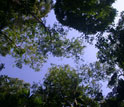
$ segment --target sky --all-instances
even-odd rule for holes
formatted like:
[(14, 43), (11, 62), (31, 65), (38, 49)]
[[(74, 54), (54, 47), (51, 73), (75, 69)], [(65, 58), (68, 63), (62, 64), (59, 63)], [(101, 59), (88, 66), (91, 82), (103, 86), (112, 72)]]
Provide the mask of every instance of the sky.
[[(17, 69), (19, 68), (13, 66), (14, 60), (15, 59), (10, 56), (5, 56), (7, 57), (0, 57), (0, 61), (3, 63), (5, 63), (5, 69), (3, 69), (0, 73), (0, 75), (9, 75), (7, 76), (18, 78), (24, 80), (26, 82), (28, 82), (32, 84), (34, 82), (32, 81), (37, 82), (41, 81), (42, 83), (42, 78), (43, 80), (45, 74), (48, 70), (49, 66), (50, 68), (51, 63), (64, 64), (62, 63), (67, 64), (68, 64), (72, 66), (74, 66), (74, 63), (72, 59), (59, 58), (53, 57), (49, 57), (48, 62), (47, 60), (47, 64), (46, 62), (43, 67), (42, 67), (40, 72), (36, 72), (28, 67), (29, 66), (25, 66), (21, 69)], [(92, 45), (85, 44), (87, 45), (87, 47), (84, 51), (84, 55), (82, 56), (85, 62), (82, 63), (87, 63), (94, 62), (98, 59), (96, 57), (97, 49)], [(124, 0), (115, 0), (117, 1), (113, 4), (113, 8), (114, 6), (118, 11), (119, 14), (123, 9), (124, 11)], [(53, 24), (54, 22), (55, 20), (56, 22), (55, 16), (53, 10), (49, 15), (49, 17), (47, 21), (47, 23)], [(70, 38), (71, 37), (78, 36), (80, 35), (77, 31), (73, 30), (69, 33)], [(106, 93), (109, 91), (106, 87), (106, 84), (103, 85), (103, 86), (104, 91), (106, 92), (103, 93)], [(115, 21), (116, 23), (119, 17), (118, 15)], [(50, 21), (52, 20), (53, 22)], [(107, 90), (107, 91), (107, 92), (106, 91)]]

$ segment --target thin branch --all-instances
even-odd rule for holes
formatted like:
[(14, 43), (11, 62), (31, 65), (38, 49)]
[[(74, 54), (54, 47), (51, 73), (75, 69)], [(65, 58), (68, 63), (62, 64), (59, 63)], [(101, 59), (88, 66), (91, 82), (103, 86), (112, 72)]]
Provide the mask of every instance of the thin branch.
[(35, 18), (37, 22), (41, 24), (45, 29), (45, 31), (48, 31), (48, 29), (44, 24), (34, 13), (30, 12), (31, 15)]
[(29, 13), (33, 16), (31, 17), (35, 17), (33, 18), (44, 27), (45, 31), (49, 33), (50, 35), (51, 38), (51, 30), (50, 32), (49, 28), (47, 28), (43, 22), (41, 21), (43, 20), (41, 20), (33, 13), (29, 11)]
[(13, 42), (16, 48), (19, 48), (12, 39), (8, 37), (5, 33), (1, 32), (0, 33), (4, 35), (6, 39), (7, 38), (12, 44)]

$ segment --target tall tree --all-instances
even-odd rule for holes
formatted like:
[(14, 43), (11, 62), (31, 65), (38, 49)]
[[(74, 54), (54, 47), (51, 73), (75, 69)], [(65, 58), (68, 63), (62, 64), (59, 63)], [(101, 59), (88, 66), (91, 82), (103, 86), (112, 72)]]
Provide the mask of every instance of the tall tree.
[(63, 25), (73, 28), (77, 30), (86, 34), (94, 34), (98, 32), (102, 32), (106, 30), (108, 26), (108, 25), (112, 23), (116, 14), (116, 9), (113, 8), (112, 5), (115, 1), (116, 0), (71, 0), (73, 1), (65, 0), (56, 0), (55, 7), (56, 8), (54, 8), (57, 20)]
[(42, 96), (43, 104), (43, 106), (47, 107), (51, 106), (56, 107), (68, 107), (66, 106), (75, 107), (82, 107), (89, 106), (96, 107), (98, 106), (97, 102), (90, 98), (86, 95), (85, 96), (85, 91), (88, 89), (85, 86), (81, 85), (82, 81), (82, 79), (80, 77), (73, 68), (71, 68), (67, 65), (63, 66), (58, 66), (60, 67), (55, 66), (50, 69), (48, 74), (47, 74), (43, 83), (44, 83), (43, 87), (42, 85), (35, 89), (34, 91), (34, 95), (38, 95)]

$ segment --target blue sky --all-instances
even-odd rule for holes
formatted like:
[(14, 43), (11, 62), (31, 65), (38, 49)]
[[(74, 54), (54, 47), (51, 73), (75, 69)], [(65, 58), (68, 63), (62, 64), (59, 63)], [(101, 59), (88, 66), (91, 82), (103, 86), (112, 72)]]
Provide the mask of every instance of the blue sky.
[[(33, 81), (38, 82), (39, 80), (42, 81), (42, 79), (50, 66), (50, 63), (65, 64), (71, 64), (69, 65), (74, 66), (74, 63), (72, 59), (67, 59), (63, 58), (65, 59), (60, 58), (50, 57), (49, 58), (47, 62), (48, 63), (45, 63), (43, 67), (42, 67), (40, 72), (33, 72), (35, 71), (31, 69), (27, 66), (25, 66), (21, 69), (19, 69), (15, 67), (13, 67), (14, 60), (15, 59), (10, 56), (6, 56), (8, 57), (0, 57), (0, 61), (4, 63), (5, 63), (5, 69), (3, 69), (0, 73), (0, 74), (4, 74), (9, 76), (11, 77), (15, 77), (23, 80), (27, 82), (33, 83)], [(83, 59), (84, 59), (86, 64), (87, 63), (93, 62), (97, 60), (96, 58), (96, 54), (97, 50), (94, 46), (90, 45), (88, 45), (86, 49), (84, 51)], [(118, 0), (112, 5), (118, 10), (118, 14), (119, 13), (123, 10), (124, 10), (124, 0)], [(56, 22), (55, 17), (53, 10), (49, 15), (49, 17), (47, 21), (47, 23), (51, 23), (52, 24), (55, 20)], [(77, 31), (73, 30), (69, 33), (69, 37), (76, 36), (80, 35)], [(118, 16), (115, 21), (116, 22), (119, 17), (120, 16)], [(106, 88), (106, 86), (105, 84), (103, 88)], [(50, 21), (52, 20), (53, 22)]]

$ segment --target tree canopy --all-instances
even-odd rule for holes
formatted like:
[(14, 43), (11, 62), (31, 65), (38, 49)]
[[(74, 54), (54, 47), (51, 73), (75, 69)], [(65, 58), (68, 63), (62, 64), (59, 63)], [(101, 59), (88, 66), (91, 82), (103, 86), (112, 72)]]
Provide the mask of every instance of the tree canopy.
[(32, 22), (36, 22), (32, 17), (33, 15), (33, 17), (37, 16), (39, 18), (45, 17), (48, 12), (50, 11), (52, 2), (50, 1), (52, 0), (46, 0), (48, 1), (42, 0), (3, 0), (5, 1), (0, 1), (0, 6), (1, 4), (0, 9), (0, 32), (3, 28), (8, 27), (12, 28), (15, 25), (21, 29), (21, 28), (23, 29), (24, 24), (28, 26), (29, 21), (30, 23)]
[(27, 1), (27, 0), (22, 1), (16, 0), (7, 0), (3, 1), (0, 1), (1, 6), (0, 11), (1, 12), (0, 17), (1, 28), (0, 29), (0, 53), (2, 56), (11, 55), (16, 58), (15, 64), (16, 62), (17, 67), (22, 68), (23, 64), (28, 64), (29, 66), (37, 71), (39, 71), (43, 63), (47, 61), (48, 55), (52, 54), (54, 56), (60, 57), (62, 56), (67, 57), (71, 57), (75, 56), (78, 60), (80, 54), (82, 54), (82, 51), (84, 47), (82, 44), (82, 41), (76, 38), (77, 39), (71, 39), (66, 38), (67, 33), (62, 26), (58, 25), (59, 24), (54, 24), (53, 27), (47, 27), (42, 20), (47, 15), (50, 10), (52, 5), (52, 1), (38, 0), (31, 0)]
[(105, 37), (104, 36), (102, 37), (98, 37), (98, 41), (96, 45), (99, 50), (98, 52), (98, 56), (99, 60), (103, 63), (106, 62), (111, 65), (118, 65), (118, 67), (122, 68), (124, 71), (124, 55), (123, 57), (124, 51), (124, 40), (123, 36), (124, 32), (124, 12), (122, 12), (121, 15), (121, 17), (117, 25), (118, 26), (115, 26), (111, 27), (108, 31), (109, 34)]
[(71, 68), (67, 65), (63, 66), (53, 66), (53, 67), (49, 69), (49, 71), (46, 75), (44, 79), (43, 85), (36, 87), (36, 84), (33, 85), (34, 89), (33, 94), (34, 92), (33, 96), (37, 95), (41, 96), (42, 101), (43, 105), (43, 106), (47, 107), (51, 106), (56, 107), (68, 107), (66, 106), (73, 107), (81, 107), (88, 106), (97, 107), (98, 105), (98, 103), (93, 99), (89, 98), (87, 94), (86, 95), (86, 91), (88, 91), (87, 87), (83, 86), (85, 85), (81, 83), (84, 81), (82, 79), (76, 71), (72, 68)]
[(94, 98), (90, 98), (87, 92), (89, 90), (88, 87), (83, 84), (82, 85), (83, 80), (77, 72), (72, 68), (68, 66), (70, 65), (67, 65), (63, 66), (53, 66), (53, 67), (49, 69), (49, 71), (46, 75), (44, 79), (43, 84), (39, 84), (35, 83), (31, 88), (30, 85), (16, 78), (11, 78), (7, 76), (0, 76), (0, 100), (0, 104), (4, 105), (2, 106), (6, 106), (10, 105), (16, 107), (20, 107), (24, 106), (29, 107), (35, 107), (33, 106), (39, 107), (43, 107), (41, 106), (47, 107), (51, 107), (49, 106), (56, 107), (68, 107), (66, 106), (73, 107), (86, 107), (84, 106), (100, 107), (97, 105), (99, 105), (97, 101), (94, 100)]
[[(73, 1), (65, 0), (56, 0), (56, 3), (52, 0), (1, 0), (0, 3), (0, 55), (5, 56), (10, 55), (15, 58), (15, 63), (17, 67), (22, 68), (24, 64), (28, 65), (36, 71), (39, 71), (43, 64), (46, 62), (50, 55), (57, 57), (75, 58), (75, 60), (80, 62), (81, 56), (85, 47), (83, 44), (83, 40), (81, 37), (77, 37), (71, 38), (67, 37), (70, 28), (73, 28), (81, 32), (86, 36), (92, 35), (96, 35), (97, 41), (96, 46), (99, 50), (97, 55), (99, 60), (93, 63), (87, 64), (78, 64), (74, 69), (68, 65), (53, 65), (49, 70), (41, 83), (35, 83), (31, 86), (30, 84), (16, 78), (12, 78), (7, 76), (0, 75), (0, 105), (6, 107), (10, 106), (15, 107), (113, 107), (124, 107), (124, 96), (123, 92), (124, 86), (124, 79), (123, 81), (124, 73), (124, 40), (123, 36), (124, 32), (124, 12), (121, 13), (121, 17), (117, 25), (114, 25), (113, 22), (117, 12), (112, 6), (115, 0), (71, 0)], [(58, 21), (52, 25), (46, 24), (47, 16), (53, 8)], [(101, 87), (102, 87), (101, 81), (108, 81), (108, 87), (113, 90), (105, 97), (103, 95)], [(5, 68), (4, 64), (1, 60), (0, 65), (0, 71)], [(102, 34), (106, 33), (106, 35)]]
[(112, 5), (115, 1), (116, 0), (71, 0), (73, 1), (65, 0), (56, 0), (55, 7), (56, 8), (54, 8), (57, 20), (63, 25), (73, 28), (77, 30), (86, 34), (94, 34), (98, 32), (102, 32), (106, 30), (109, 24), (110, 25), (112, 23), (116, 14), (116, 9), (113, 8)]
[[(104, 72), (103, 69), (105, 67), (104, 65), (102, 69), (102, 65), (99, 66), (98, 62), (97, 62), (89, 66), (85, 65), (79, 70), (83, 70), (78, 73), (75, 69), (70, 67), (69, 65), (59, 66), (54, 65), (52, 68), (50, 68), (48, 72), (44, 78), (43, 84), (41, 83), (34, 83), (30, 88), (30, 84), (16, 78), (9, 78), (11, 77), (1, 75), (0, 78), (0, 103), (2, 106), (6, 106), (23, 107), (23, 106), (30, 107), (43, 107), (41, 106), (47, 107), (51, 107), (49, 106), (56, 107), (84, 107), (88, 106), (93, 107), (112, 107), (110, 106), (117, 107), (123, 107), (123, 101), (124, 97), (123, 92), (123, 88), (124, 80), (122, 79), (118, 79), (118, 82), (116, 86), (114, 86), (113, 91), (108, 94), (106, 98), (104, 98), (102, 94), (98, 89), (99, 88), (97, 84), (98, 83), (93, 83), (93, 82), (101, 80), (98, 76), (102, 78), (104, 78), (104, 77), (100, 75), (100, 71)], [(85, 78), (88, 76), (89, 80)], [(86, 74), (83, 73), (85, 72)]]
[(10, 106), (17, 107), (21, 107), (25, 105), (26, 105), (26, 103), (28, 99), (28, 98), (30, 95), (30, 84), (28, 83), (26, 83), (22, 80), (16, 79), (18, 78), (13, 78), (6, 76), (1, 75), (0, 78), (0, 105), (4, 107)]

